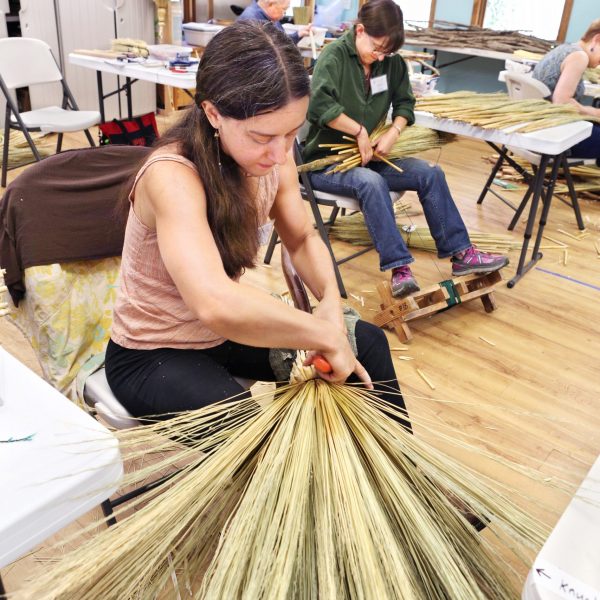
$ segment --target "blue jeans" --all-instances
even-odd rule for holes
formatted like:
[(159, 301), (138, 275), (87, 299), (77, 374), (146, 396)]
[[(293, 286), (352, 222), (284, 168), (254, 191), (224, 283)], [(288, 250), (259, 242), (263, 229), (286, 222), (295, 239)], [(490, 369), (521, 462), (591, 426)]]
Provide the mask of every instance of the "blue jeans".
[(432, 236), (436, 244), (439, 258), (446, 258), (470, 247), (471, 243), (464, 223), (453, 200), (442, 169), (423, 160), (414, 158), (405, 158), (392, 161), (404, 171), (399, 172), (382, 162), (372, 161), (365, 167), (356, 167), (343, 173), (327, 174), (326, 170), (309, 173), (313, 187), (318, 190), (353, 197), (358, 200), (371, 238), (380, 258), (380, 267), (382, 271), (409, 264), (414, 261), (396, 225), (390, 191), (417, 191)]

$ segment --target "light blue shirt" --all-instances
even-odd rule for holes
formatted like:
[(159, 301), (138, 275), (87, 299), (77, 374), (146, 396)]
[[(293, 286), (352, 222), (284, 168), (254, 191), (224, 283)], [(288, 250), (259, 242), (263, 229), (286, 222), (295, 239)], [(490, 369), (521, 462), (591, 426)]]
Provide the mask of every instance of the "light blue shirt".
[[(285, 32), (285, 31), (282, 25), (279, 21), (272, 21), (265, 12), (261, 9), (256, 0), (253, 0), (251, 4), (245, 8), (243, 12), (239, 16), (237, 20), (252, 20), (266, 22), (271, 22), (279, 29)], [(293, 32), (289, 36), (294, 43), (297, 45), (301, 38), (297, 32)]]

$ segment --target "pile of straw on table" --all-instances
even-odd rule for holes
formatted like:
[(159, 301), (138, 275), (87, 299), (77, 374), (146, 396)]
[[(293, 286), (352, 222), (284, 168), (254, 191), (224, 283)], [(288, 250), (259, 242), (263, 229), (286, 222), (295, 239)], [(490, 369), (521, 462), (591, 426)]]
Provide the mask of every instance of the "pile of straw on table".
[(583, 78), (584, 80), (588, 81), (593, 84), (597, 84), (600, 83), (600, 69), (596, 68), (587, 68), (584, 73)]
[[(392, 160), (413, 155), (430, 149), (439, 147), (446, 141), (453, 138), (453, 136), (444, 136), (433, 130), (418, 126), (412, 126), (404, 129), (389, 152), (385, 157), (376, 154), (374, 158), (388, 163)], [(343, 172), (361, 164), (361, 158), (355, 138), (343, 136), (347, 143), (333, 144), (321, 144), (320, 147), (328, 148), (333, 154), (329, 156), (307, 163), (298, 166), (298, 171), (302, 172), (320, 170), (332, 164), (340, 163), (328, 172)], [(369, 135), (373, 145), (392, 126), (383, 122)]]
[(488, 129), (503, 129), (510, 128), (511, 132), (525, 133), (583, 120), (600, 122), (600, 119), (580, 114), (575, 106), (560, 104), (554, 104), (544, 99), (512, 100), (504, 93), (481, 94), (467, 91), (460, 91), (451, 93), (417, 98), (416, 103), (416, 110), (429, 112), (438, 117), (451, 119)]
[[(329, 230), (331, 237), (354, 245), (369, 246), (372, 242), (362, 213), (358, 212), (351, 215), (338, 217)], [(437, 247), (428, 227), (416, 227), (405, 220), (410, 215), (406, 211), (406, 205), (396, 203), (394, 210), (398, 228), (408, 247), (435, 252)], [(521, 247), (522, 240), (516, 240), (511, 235), (469, 232), (470, 239), (480, 250), (491, 252), (500, 252), (504, 253)]]
[[(263, 397), (225, 402), (117, 434), (126, 456), (141, 457), (149, 446), (166, 458), (129, 476), (127, 483), (143, 481), (153, 473), (171, 465), (185, 465), (173, 478), (134, 502), (139, 509), (125, 517), (128, 508), (119, 509), (117, 525), (101, 531), (15, 593), (15, 599), (120, 600), (143, 598), (263, 599), (383, 600), (387, 599), (442, 600), (505, 599), (517, 597), (514, 561), (528, 567), (549, 531), (515, 503), (516, 496), (505, 486), (456, 462), (416, 435), (411, 435), (399, 421), (407, 416), (358, 386), (329, 384), (315, 379), (283, 386), (268, 401)], [(490, 520), (486, 535), (478, 534), (456, 508), (457, 503), (468, 507), (481, 519)], [(460, 449), (467, 448), (459, 433), (438, 437)], [(435, 431), (439, 419), (424, 416), (418, 427)], [(499, 455), (492, 459), (535, 477)], [(557, 478), (551, 478), (553, 487), (567, 489)]]
[(476, 48), (511, 53), (521, 50), (545, 54), (552, 48), (553, 42), (532, 36), (523, 34), (517, 31), (501, 30), (494, 30), (471, 25), (467, 25), (438, 20), (434, 22), (434, 26), (425, 28), (411, 21), (408, 22), (413, 29), (406, 29), (407, 45), (417, 41), (419, 46), (435, 46), (465, 48)]

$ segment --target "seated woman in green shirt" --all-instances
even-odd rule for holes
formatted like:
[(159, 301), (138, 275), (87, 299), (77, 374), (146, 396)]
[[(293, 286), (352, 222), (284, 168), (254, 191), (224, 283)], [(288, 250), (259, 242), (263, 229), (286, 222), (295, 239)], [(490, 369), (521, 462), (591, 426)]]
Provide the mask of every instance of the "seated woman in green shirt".
[[(315, 189), (354, 197), (358, 200), (374, 245), (379, 254), (381, 271), (392, 270), (392, 294), (398, 298), (420, 290), (409, 266), (414, 260), (397, 228), (389, 192), (411, 190), (417, 192), (440, 258), (451, 258), (453, 276), (495, 271), (509, 264), (506, 256), (480, 252), (471, 243), (464, 224), (451, 195), (441, 168), (415, 158), (395, 159), (394, 163), (402, 169), (401, 173), (373, 157), (375, 153), (386, 156), (404, 128), (414, 123), (414, 102), (406, 66), (401, 56), (396, 53), (404, 41), (402, 10), (391, 0), (371, 0), (360, 9), (356, 25), (339, 39), (325, 47), (318, 60), (313, 75), (308, 116), (310, 126), (303, 157), (308, 162), (324, 156), (327, 152), (318, 146), (324, 143), (344, 143), (343, 135), (356, 137), (363, 164), (342, 173), (327, 173), (331, 168), (311, 173), (311, 182)], [(368, 136), (388, 113), (391, 105), (392, 126), (373, 146)]]

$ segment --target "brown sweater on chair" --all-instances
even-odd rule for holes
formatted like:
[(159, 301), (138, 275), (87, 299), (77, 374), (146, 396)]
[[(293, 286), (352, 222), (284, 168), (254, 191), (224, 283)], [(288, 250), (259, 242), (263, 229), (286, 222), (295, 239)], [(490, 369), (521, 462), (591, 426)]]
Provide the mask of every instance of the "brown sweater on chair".
[(29, 167), (8, 186), (0, 204), (0, 267), (6, 269), (5, 282), (16, 306), (24, 296), (23, 271), (28, 267), (63, 262), (96, 259), (121, 255), (126, 221), (129, 206), (122, 188), (150, 152), (151, 148), (136, 146), (108, 146), (71, 150), (47, 158)]

